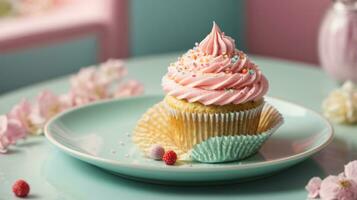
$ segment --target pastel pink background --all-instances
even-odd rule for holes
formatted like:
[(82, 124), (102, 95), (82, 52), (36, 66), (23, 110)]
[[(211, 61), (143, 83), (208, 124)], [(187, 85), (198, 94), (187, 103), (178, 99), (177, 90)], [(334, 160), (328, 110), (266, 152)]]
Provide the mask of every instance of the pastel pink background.
[(318, 63), (317, 48), (317, 40), (319, 25), (324, 13), (332, 2), (329, 0), (247, 0), (247, 30), (247, 46), (250, 53), (295, 60), (313, 63)]
[[(129, 37), (128, 0), (90, 0), (86, 1), (76, 0), (71, 0), (78, 3), (79, 5), (60, 11), (40, 20), (36, 17), (20, 20), (16, 23), (9, 22), (1, 22), (0, 27), (3, 27), (0, 33), (0, 52), (4, 52), (35, 45), (57, 42), (73, 37), (78, 37), (89, 33), (93, 33), (98, 36), (99, 49), (98, 56), (99, 60), (105, 60), (111, 57), (125, 57), (129, 56)], [(324, 13), (330, 4), (331, 0), (246, 0), (246, 28), (246, 42), (249, 53), (295, 60), (314, 63), (318, 63), (317, 48), (317, 38), (319, 26)], [(75, 17), (79, 12), (81, 13), (81, 18)], [(88, 5), (83, 7), (83, 3)], [(6, 25), (12, 23), (13, 26)]]

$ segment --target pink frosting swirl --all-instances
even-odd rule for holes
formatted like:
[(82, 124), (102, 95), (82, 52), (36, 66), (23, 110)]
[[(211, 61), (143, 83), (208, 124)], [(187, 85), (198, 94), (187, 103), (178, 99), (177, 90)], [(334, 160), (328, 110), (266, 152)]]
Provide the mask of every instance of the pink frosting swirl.
[(199, 102), (205, 105), (215, 105), (238, 104), (261, 99), (267, 93), (269, 85), (267, 80), (256, 65), (250, 61), (244, 53), (235, 49), (234, 40), (222, 33), (217, 25), (214, 23), (211, 33), (197, 46), (180, 57), (177, 62), (171, 64), (168, 69), (168, 73), (163, 77), (162, 82), (163, 89), (166, 93), (179, 99), (185, 99), (190, 102)]

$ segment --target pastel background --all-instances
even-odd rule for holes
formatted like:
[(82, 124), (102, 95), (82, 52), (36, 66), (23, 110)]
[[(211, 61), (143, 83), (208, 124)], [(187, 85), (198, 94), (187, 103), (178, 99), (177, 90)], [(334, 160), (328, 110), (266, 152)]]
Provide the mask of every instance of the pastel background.
[(317, 48), (317, 39), (320, 22), (324, 14), (331, 2), (330, 0), (270, 0), (263, 1), (259, 0), (246, 0), (246, 7), (247, 11), (246, 20), (246, 37), (249, 53), (258, 54), (263, 55), (307, 62), (312, 63), (318, 63)]
[(304, 0), (268, 0), (264, 1), (256, 0), (243, 1), (229, 0), (222, 1), (218, 0), (144, 0), (93, 0), (87, 1), (73, 0), (74, 4), (65, 6), (60, 10), (47, 13), (40, 16), (31, 16), (25, 19), (0, 19), (0, 94), (21, 87), (44, 80), (75, 72), (81, 67), (97, 63), (111, 57), (131, 57), (185, 50), (191, 47), (209, 32), (213, 21), (217, 22), (226, 33), (236, 39), (237, 47), (249, 53), (313, 63), (317, 63), (316, 41), (319, 24), (322, 17), (330, 2), (329, 0), (318, 0), (314, 1)]

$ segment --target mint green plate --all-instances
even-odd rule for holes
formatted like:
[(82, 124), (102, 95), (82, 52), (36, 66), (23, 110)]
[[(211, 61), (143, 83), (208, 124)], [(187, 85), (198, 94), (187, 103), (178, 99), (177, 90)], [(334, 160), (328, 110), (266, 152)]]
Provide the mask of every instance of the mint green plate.
[(149, 159), (144, 157), (131, 141), (131, 132), (140, 116), (150, 107), (161, 100), (164, 96), (158, 95), (100, 102), (67, 111), (52, 119), (45, 128), (45, 134), (49, 141), (64, 152), (76, 158), (104, 169), (114, 174), (144, 181), (177, 184), (198, 184), (223, 183), (235, 181), (242, 181), (254, 179), (269, 175), (302, 161), (327, 146), (333, 138), (333, 129), (327, 121), (317, 113), (295, 104), (273, 98), (267, 97), (267, 101), (278, 109), (284, 117), (284, 123), (263, 146), (257, 154), (243, 161), (220, 164), (186, 163), (178, 163), (174, 166), (167, 166), (162, 162)]

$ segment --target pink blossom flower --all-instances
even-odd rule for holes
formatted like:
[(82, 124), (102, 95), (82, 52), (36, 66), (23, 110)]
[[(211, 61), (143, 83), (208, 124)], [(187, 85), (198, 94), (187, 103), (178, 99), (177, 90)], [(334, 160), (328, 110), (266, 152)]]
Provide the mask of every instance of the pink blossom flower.
[(7, 115), (9, 119), (14, 119), (19, 120), (26, 129), (28, 128), (27, 125), (28, 125), (27, 120), (28, 122), (28, 117), (31, 111), (31, 106), (30, 102), (25, 99), (26, 100), (23, 100), (19, 103), (17, 105), (13, 106), (11, 110)]
[(117, 98), (121, 97), (136, 96), (142, 94), (144, 91), (144, 87), (142, 84), (135, 80), (130, 80), (128, 81), (118, 86), (118, 87), (114, 93), (114, 97)]
[(96, 68), (94, 67), (87, 67), (89, 68), (84, 68), (80, 70), (78, 74), (73, 76), (71, 79), (71, 92), (74, 96), (73, 95), (74, 102), (76, 105), (80, 105), (88, 103), (94, 101), (107, 98), (108, 96), (108, 80), (104, 79), (103, 77), (99, 76)]
[(313, 177), (313, 179), (312, 177), (308, 183), (305, 188), (308, 192), (308, 197), (311, 198), (318, 198), (319, 196), (320, 189), (321, 183), (322, 182), (321, 178), (317, 177)]
[(344, 173), (346, 177), (353, 180), (357, 183), (357, 160), (350, 162), (346, 165), (345, 165), (344, 169)]
[(35, 134), (40, 134), (42, 133), (42, 129), (45, 121), (40, 115), (39, 110), (35, 107), (32, 106), (30, 102), (26, 100), (22, 100), (19, 104), (15, 105), (8, 114), (8, 119), (19, 121), (21, 125), (28, 133)]
[(332, 176), (330, 175), (322, 181), (320, 191), (320, 195), (321, 199), (326, 200), (353, 200), (357, 199), (357, 185), (352, 179), (344, 178), (346, 177)]
[(94, 66), (81, 69), (78, 74), (71, 78), (71, 90), (73, 105), (76, 106), (86, 104), (95, 101), (113, 97), (119, 97), (139, 95), (143, 92), (143, 86), (136, 81), (129, 81), (125, 83), (119, 85), (115, 91), (112, 90), (114, 86), (120, 82), (123, 77), (127, 74), (127, 70), (124, 65), (123, 61), (119, 60), (113, 60), (113, 59), (99, 65), (99, 67)]
[(42, 118), (43, 118), (47, 121), (55, 115), (73, 106), (74, 105), (72, 93), (64, 94), (57, 96), (53, 93), (51, 91), (43, 90), (37, 97), (37, 101), (35, 105), (33, 106), (35, 111), (37, 108)]
[(8, 141), (9, 139), (10, 144), (15, 144), (17, 141), (18, 140), (25, 137), (26, 135), (26, 130), (22, 127), (20, 122), (15, 120), (9, 119), (11, 120), (8, 120), (7, 128), (5, 132), (4, 133), (7, 137)]
[(62, 106), (58, 96), (49, 91), (45, 90), (46, 91), (42, 91), (37, 97), (36, 107), (37, 106), (39, 110), (39, 113), (46, 121), (61, 111), (62, 111)]
[(9, 118), (16, 119), (24, 123), (22, 124), (26, 125), (27, 124), (26, 121), (31, 112), (32, 106), (30, 102), (28, 100), (24, 99), (18, 104), (14, 106), (8, 114)]
[(2, 115), (1, 117), (0, 115), (0, 153), (6, 153), (7, 151), (7, 147), (12, 144), (15, 144), (17, 140), (18, 140), (25, 137), (26, 135), (26, 131), (19, 121), (12, 119), (8, 119), (7, 116)]
[(10, 112), (5, 116), (0, 116), (0, 152), (6, 152), (8, 146), (16, 143), (18, 139), (25, 137), (27, 133), (36, 134), (42, 134), (45, 122), (58, 113), (71, 107), (85, 104), (102, 99), (117, 97), (134, 96), (143, 93), (144, 88), (143, 85), (138, 82), (133, 80), (120, 84), (113, 93), (114, 86), (118, 84), (127, 73), (123, 61), (119, 60), (108, 60), (108, 61), (99, 65), (99, 67), (94, 66), (81, 69), (77, 74), (70, 78), (71, 88), (69, 92), (58, 96), (50, 91), (42, 91), (37, 97), (37, 101), (33, 104), (26, 100), (23, 100), (12, 108)]
[(111, 59), (99, 65), (99, 70), (98, 72), (101, 79), (108, 82), (109, 83), (120, 80), (122, 78), (127, 75), (127, 70), (122, 60), (115, 59)]

